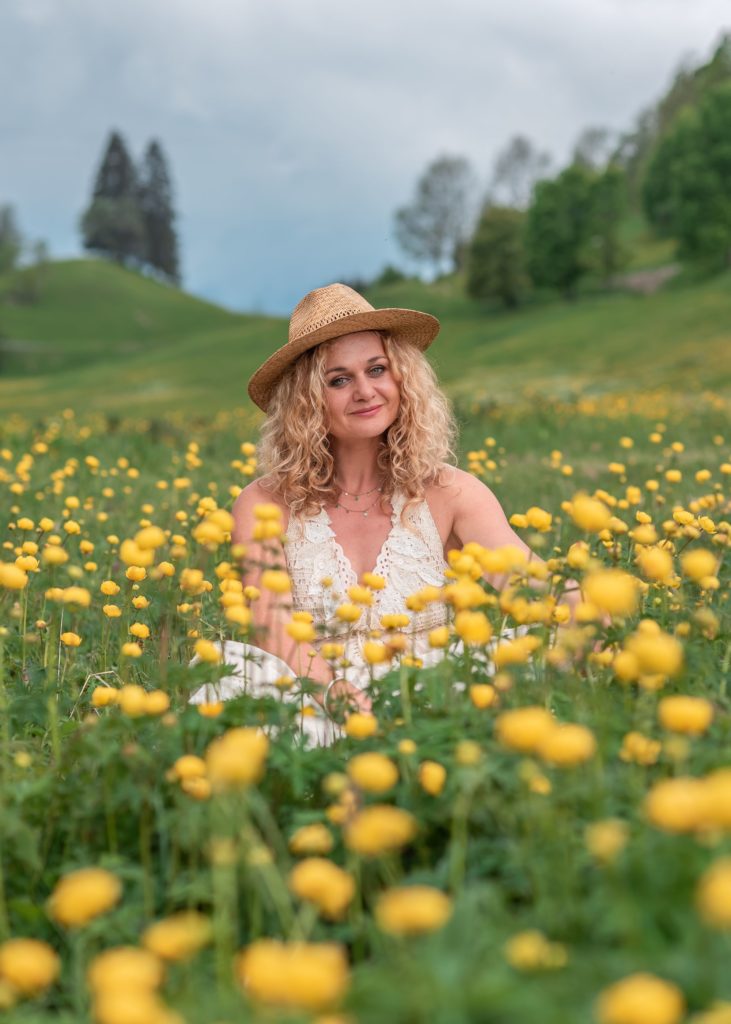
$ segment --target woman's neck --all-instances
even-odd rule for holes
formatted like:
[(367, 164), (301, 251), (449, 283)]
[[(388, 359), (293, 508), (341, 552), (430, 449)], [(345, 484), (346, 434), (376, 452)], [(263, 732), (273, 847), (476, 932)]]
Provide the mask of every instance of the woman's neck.
[(370, 438), (352, 442), (344, 442), (333, 440), (332, 445), (334, 460), (334, 480), (340, 491), (358, 494), (380, 487), (383, 480), (383, 474), (378, 465), (378, 457), (381, 447), (380, 438)]

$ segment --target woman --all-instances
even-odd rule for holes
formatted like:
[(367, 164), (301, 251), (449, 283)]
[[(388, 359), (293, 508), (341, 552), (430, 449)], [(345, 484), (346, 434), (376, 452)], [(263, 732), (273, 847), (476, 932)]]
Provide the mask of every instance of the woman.
[[(310, 292), (293, 310), (288, 341), (253, 374), (248, 388), (251, 399), (267, 413), (260, 446), (261, 477), (247, 486), (235, 501), (233, 540), (247, 547), (247, 583), (257, 584), (263, 567), (271, 562), (271, 545), (252, 543), (257, 506), (274, 503), (280, 508), (285, 534), (286, 568), (292, 580), (291, 606), (265, 588), (253, 606), (256, 623), (267, 626), (256, 639), (266, 654), (255, 684), (270, 684), (290, 666), (321, 685), (320, 701), (329, 709), (339, 697), (368, 712), (371, 703), (364, 689), (372, 674), (384, 674), (389, 665), (368, 666), (362, 648), (383, 614), (406, 613), (406, 598), (427, 587), (443, 586), (447, 552), (472, 540), (489, 549), (512, 545), (535, 557), (510, 526), (497, 499), (481, 481), (450, 464), (455, 422), (423, 352), (438, 334), (439, 322), (428, 314), (404, 309), (374, 309), (361, 295), (345, 285), (335, 284)], [(319, 653), (302, 664), (303, 650), (286, 631), (293, 610), (308, 612), (327, 639), (343, 638), (347, 666), (336, 671)], [(428, 632), (447, 621), (443, 604), (428, 600), (409, 613), (409, 653), (428, 665), (441, 655), (428, 645)], [(336, 610), (349, 599), (348, 590), (363, 580), (377, 586), (374, 575), (386, 581), (354, 624), (343, 623)], [(506, 577), (485, 573), (485, 579), (499, 591)], [(226, 661), (242, 652), (227, 644)]]

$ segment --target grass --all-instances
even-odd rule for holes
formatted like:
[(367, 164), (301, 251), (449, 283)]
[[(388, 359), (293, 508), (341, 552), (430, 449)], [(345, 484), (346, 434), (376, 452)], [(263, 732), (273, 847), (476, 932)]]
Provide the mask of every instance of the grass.
[[(5, 378), (0, 380), (0, 413), (24, 413), (36, 417), (68, 407), (121, 414), (162, 415), (178, 410), (185, 415), (207, 416), (246, 404), (245, 385), (252, 371), (288, 336), (286, 319), (235, 314), (127, 270), (97, 261), (75, 260), (51, 264), (41, 301), (35, 306), (0, 305), (0, 333), (18, 349), (29, 346), (26, 369), (38, 372), (9, 375), (12, 364), (6, 360)], [(710, 278), (690, 280), (647, 297), (618, 292), (587, 295), (572, 303), (551, 299), (509, 312), (465, 298), (459, 277), (428, 284), (414, 280), (372, 290), (368, 296), (375, 306), (402, 306), (430, 311), (442, 320), (442, 333), (429, 354), (443, 382), (455, 397), (468, 396), (471, 402), (510, 401), (534, 393), (569, 396), (664, 388), (676, 390), (725, 389), (731, 384), (731, 273)]]

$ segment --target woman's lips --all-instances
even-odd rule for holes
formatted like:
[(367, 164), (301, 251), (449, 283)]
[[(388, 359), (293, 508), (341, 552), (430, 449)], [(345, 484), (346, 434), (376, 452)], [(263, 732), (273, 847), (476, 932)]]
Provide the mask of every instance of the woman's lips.
[(357, 411), (351, 414), (353, 415), (362, 416), (368, 416), (380, 410), (381, 406), (371, 407), (367, 409)]

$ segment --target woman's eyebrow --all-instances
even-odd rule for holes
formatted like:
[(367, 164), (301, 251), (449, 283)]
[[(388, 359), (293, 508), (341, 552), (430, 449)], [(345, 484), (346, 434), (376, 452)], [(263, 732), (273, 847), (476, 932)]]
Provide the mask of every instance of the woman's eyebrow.
[[(333, 367), (325, 370), (325, 373), (328, 374), (335, 372), (349, 372), (348, 367)], [(367, 366), (381, 359), (385, 359), (385, 355), (377, 355), (367, 360)]]

